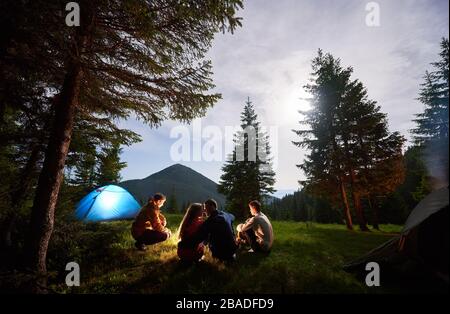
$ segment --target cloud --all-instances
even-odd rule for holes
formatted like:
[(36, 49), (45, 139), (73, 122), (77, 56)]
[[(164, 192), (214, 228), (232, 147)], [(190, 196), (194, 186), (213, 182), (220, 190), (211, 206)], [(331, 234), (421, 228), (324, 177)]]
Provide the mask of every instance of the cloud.
[[(221, 128), (239, 124), (239, 117), (247, 97), (251, 98), (263, 124), (278, 126), (278, 148), (277, 189), (296, 189), (302, 175), (295, 165), (301, 162), (305, 153), (290, 142), (297, 139), (291, 129), (298, 128), (297, 121), (301, 118), (295, 111), (308, 105), (299, 98), (305, 97), (302, 86), (307, 83), (311, 69), (310, 62), (320, 48), (340, 58), (343, 65), (354, 67), (354, 78), (360, 79), (368, 89), (370, 98), (377, 101), (383, 112), (388, 114), (390, 129), (399, 131), (409, 139), (409, 131), (414, 125), (412, 121), (414, 114), (423, 111), (422, 105), (416, 100), (425, 70), (430, 68), (429, 63), (437, 59), (440, 38), (448, 35), (448, 2), (439, 0), (377, 1), (380, 6), (380, 27), (368, 27), (365, 23), (367, 1), (352, 0), (346, 1), (319, 0), (315, 1), (281, 0), (245, 1), (245, 8), (240, 14), (243, 18), (243, 27), (232, 34), (217, 34), (213, 45), (208, 55), (213, 64), (215, 91), (222, 93), (222, 98), (201, 121), (204, 126), (213, 125)], [(127, 179), (152, 173), (171, 163), (169, 151), (174, 140), (169, 137), (170, 129), (180, 123), (168, 121), (159, 129), (151, 130), (134, 122), (127, 122), (129, 127), (143, 135), (144, 141), (125, 150), (123, 157), (129, 164), (123, 175)], [(219, 180), (222, 162), (186, 162), (185, 164), (215, 180)]]

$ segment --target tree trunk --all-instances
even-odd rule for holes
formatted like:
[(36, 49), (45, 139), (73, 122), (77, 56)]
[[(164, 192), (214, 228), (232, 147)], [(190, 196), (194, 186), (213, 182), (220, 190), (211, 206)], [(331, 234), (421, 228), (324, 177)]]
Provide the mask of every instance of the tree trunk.
[(353, 226), (352, 219), (348, 202), (347, 195), (346, 193), (343, 179), (341, 178), (339, 181), (341, 196), (344, 207), (344, 216), (347, 228), (347, 229), (352, 230), (353, 230)]
[(373, 216), (373, 221), (372, 225), (375, 230), (380, 230), (379, 227), (379, 217), (377, 204), (375, 199), (372, 203), (372, 198), (369, 194), (368, 200), (369, 206), (372, 212)]
[(54, 123), (45, 155), (43, 166), (39, 178), (31, 214), (30, 228), (27, 243), (27, 258), (26, 262), (32, 271), (36, 272), (38, 279), (34, 287), (33, 292), (46, 292), (41, 289), (46, 286), (46, 258), (47, 250), (54, 224), (54, 212), (60, 187), (63, 177), (63, 173), (66, 157), (68, 153), (73, 127), (75, 109), (78, 104), (78, 99), (82, 72), (80, 63), (76, 63), (71, 66), (66, 75), (61, 94), (60, 101), (56, 108)]
[(357, 219), (358, 219), (358, 223), (360, 227), (361, 231), (369, 231), (366, 220), (364, 214), (359, 193), (357, 192), (356, 185), (356, 177), (353, 169), (349, 169), (350, 175), (350, 185), (352, 193), (353, 202)]
[(2, 243), (5, 248), (10, 248), (12, 245), (12, 234), (17, 216), (17, 212), (22, 206), (26, 198), (34, 175), (35, 175), (37, 164), (41, 150), (41, 145), (33, 145), (30, 156), (25, 166), (22, 171), (18, 184), (17, 189), (14, 190), (11, 195), (11, 209), (7, 215), (2, 232)]
[(15, 222), (16, 214), (15, 216), (13, 211), (10, 211), (6, 216), (6, 217), (2, 225), (2, 247), (5, 249), (10, 249), (12, 246), (12, 232)]
[(61, 92), (56, 106), (53, 127), (45, 154), (43, 166), (39, 178), (31, 214), (30, 228), (26, 246), (26, 262), (37, 276), (33, 283), (32, 291), (38, 293), (46, 293), (47, 276), (46, 259), (48, 246), (54, 224), (54, 213), (60, 188), (63, 178), (64, 167), (72, 136), (75, 111), (78, 105), (81, 81), (83, 73), (81, 62), (82, 58), (90, 41), (95, 23), (95, 2), (84, 1), (82, 7), (80, 25), (76, 30), (75, 39), (69, 55), (67, 70)]
[(356, 214), (358, 218), (361, 231), (370, 231), (370, 230), (367, 225), (367, 220), (364, 213), (364, 210), (361, 203), (361, 199), (359, 193), (354, 193), (353, 196), (354, 197)]

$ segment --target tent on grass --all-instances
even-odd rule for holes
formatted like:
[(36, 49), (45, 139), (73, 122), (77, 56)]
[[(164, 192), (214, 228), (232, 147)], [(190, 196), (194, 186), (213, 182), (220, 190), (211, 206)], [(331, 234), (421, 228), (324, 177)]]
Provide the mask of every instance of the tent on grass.
[(448, 187), (433, 191), (416, 206), (409, 216), (400, 234), (370, 252), (364, 256), (345, 265), (344, 270), (355, 273), (359, 273), (366, 272), (365, 267), (368, 262), (377, 262), (382, 270), (384, 268), (404, 276), (415, 275), (419, 272), (424, 271), (448, 284), (449, 280), (449, 229), (450, 225), (449, 216), (449, 192)]
[(85, 196), (78, 204), (75, 213), (76, 218), (80, 220), (92, 222), (128, 219), (133, 219), (137, 214), (141, 207), (134, 197), (129, 192), (123, 188), (115, 185), (107, 185), (94, 190)]

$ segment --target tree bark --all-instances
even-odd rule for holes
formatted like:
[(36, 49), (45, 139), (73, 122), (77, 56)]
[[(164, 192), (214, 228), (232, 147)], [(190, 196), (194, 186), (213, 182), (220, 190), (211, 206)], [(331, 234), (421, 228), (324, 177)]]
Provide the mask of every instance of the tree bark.
[(82, 72), (80, 63), (73, 63), (66, 75), (61, 94), (60, 101), (56, 108), (54, 123), (45, 155), (43, 166), (39, 178), (31, 214), (30, 228), (26, 247), (27, 258), (26, 262), (32, 271), (36, 272), (37, 278), (33, 291), (38, 293), (45, 292), (42, 288), (46, 286), (46, 258), (48, 246), (54, 224), (54, 212), (62, 179), (65, 162), (71, 140), (75, 109), (78, 104), (78, 99)]
[(347, 228), (347, 229), (352, 230), (353, 230), (353, 226), (351, 214), (346, 192), (345, 190), (344, 181), (341, 177), (339, 181), (341, 196), (344, 207), (344, 216)]
[(358, 219), (358, 223), (361, 230), (362, 231), (369, 231), (366, 220), (364, 214), (359, 193), (357, 192), (356, 185), (356, 178), (355, 173), (353, 169), (349, 169), (350, 175), (350, 185), (352, 193), (353, 202), (357, 219)]
[(83, 1), (80, 19), (80, 25), (76, 30), (74, 42), (68, 57), (65, 77), (56, 107), (53, 125), (49, 141), (45, 154), (43, 166), (39, 178), (31, 214), (30, 229), (27, 239), (26, 252), (26, 262), (36, 276), (31, 288), (34, 293), (47, 293), (47, 277), (46, 260), (48, 246), (54, 225), (54, 213), (60, 188), (63, 178), (64, 167), (72, 136), (75, 112), (78, 105), (81, 81), (83, 73), (81, 61), (90, 41), (95, 23), (95, 2)]
[(372, 198), (369, 194), (368, 200), (369, 206), (372, 212), (373, 216), (373, 221), (372, 225), (375, 230), (380, 230), (379, 225), (379, 220), (378, 207), (376, 201), (377, 200), (372, 201)]
[(17, 189), (14, 190), (11, 195), (11, 209), (8, 214), (5, 220), (4, 226), (2, 232), (2, 243), (5, 248), (10, 248), (12, 245), (12, 231), (14, 227), (17, 216), (17, 212), (22, 206), (25, 200), (31, 184), (33, 176), (35, 175), (38, 160), (42, 149), (40, 145), (36, 144), (32, 148), (30, 156), (28, 159), (26, 164), (22, 171), (18, 185)]

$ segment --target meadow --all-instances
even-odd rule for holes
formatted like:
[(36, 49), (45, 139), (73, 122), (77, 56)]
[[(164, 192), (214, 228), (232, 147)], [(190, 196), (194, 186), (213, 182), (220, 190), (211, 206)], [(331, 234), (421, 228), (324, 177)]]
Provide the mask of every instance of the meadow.
[[(384, 242), (400, 231), (401, 227), (394, 225), (381, 225), (381, 231), (364, 232), (347, 230), (341, 225), (280, 221), (273, 221), (275, 237), (273, 249), (269, 256), (263, 256), (243, 250), (239, 250), (237, 262), (231, 265), (226, 265), (212, 259), (208, 251), (204, 260), (196, 264), (188, 265), (179, 262), (176, 253), (176, 235), (164, 243), (152, 246), (143, 252), (135, 250), (130, 232), (131, 221), (99, 223), (84, 225), (77, 235), (64, 238), (68, 231), (60, 230), (55, 235), (54, 245), (49, 254), (49, 267), (57, 270), (52, 273), (50, 287), (55, 293), (165, 293), (169, 294), (190, 293), (280, 293), (284, 294), (313, 293), (377, 293), (400, 292), (399, 287), (367, 287), (364, 281), (342, 270), (342, 265), (346, 262), (358, 257)], [(63, 268), (68, 260), (75, 261), (80, 264), (81, 282), (80, 287), (68, 287), (64, 284), (67, 271)], [(176, 230), (181, 219), (180, 215), (168, 215), (168, 223), (172, 230)]]

